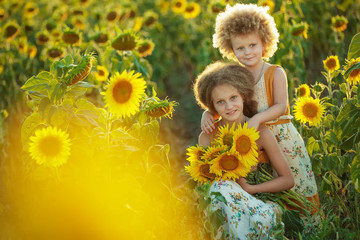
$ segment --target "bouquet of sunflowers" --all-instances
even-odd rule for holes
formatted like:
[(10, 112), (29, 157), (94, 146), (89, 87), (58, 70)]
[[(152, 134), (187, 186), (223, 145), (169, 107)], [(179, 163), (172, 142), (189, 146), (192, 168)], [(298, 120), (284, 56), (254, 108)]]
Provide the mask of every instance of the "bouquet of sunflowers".
[(227, 125), (219, 128), (219, 132), (216, 138), (210, 146), (205, 148), (197, 145), (189, 147), (187, 151), (188, 158), (186, 159), (191, 163), (185, 169), (195, 181), (202, 183), (211, 182), (215, 180), (225, 180), (230, 179), (235, 180), (241, 177), (246, 177), (251, 170), (251, 168), (258, 163), (258, 154), (256, 141), (259, 137), (259, 132), (253, 128), (247, 128), (247, 121), (243, 126), (239, 125), (235, 131), (235, 124), (233, 124), (231, 128)]
[[(200, 183), (196, 190), (204, 197), (206, 203), (210, 204), (210, 199), (208, 195), (209, 186), (213, 181), (226, 180), (235, 180), (241, 177), (245, 177), (249, 184), (259, 184), (274, 179), (272, 174), (273, 170), (270, 164), (266, 162), (266, 154), (261, 156), (255, 141), (259, 138), (259, 132), (252, 128), (248, 128), (246, 122), (243, 126), (239, 125), (236, 131), (234, 123), (231, 128), (230, 126), (219, 127), (217, 135), (210, 147), (192, 146), (187, 149), (188, 160), (190, 164), (185, 167), (185, 171), (196, 181)], [(309, 201), (294, 190), (287, 190), (276, 193), (256, 193), (255, 197), (265, 202), (268, 201), (276, 202), (280, 207), (283, 213), (282, 220), (285, 224), (285, 234), (288, 236), (294, 236), (303, 229), (304, 225), (300, 217), (301, 215), (310, 216), (312, 210), (316, 209), (315, 204)], [(223, 197), (215, 196), (219, 201), (226, 201)], [(252, 169), (256, 166), (255, 170)]]

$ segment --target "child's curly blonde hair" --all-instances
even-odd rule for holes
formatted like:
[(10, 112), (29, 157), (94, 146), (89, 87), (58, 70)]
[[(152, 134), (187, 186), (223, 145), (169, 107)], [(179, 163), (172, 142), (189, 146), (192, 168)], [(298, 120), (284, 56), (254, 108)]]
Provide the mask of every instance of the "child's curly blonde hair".
[(248, 34), (253, 32), (258, 33), (260, 38), (264, 45), (263, 58), (268, 59), (273, 56), (273, 55), (277, 49), (277, 44), (279, 40), (279, 34), (273, 17), (268, 14), (268, 7), (261, 7), (254, 4), (237, 4), (233, 6), (228, 5), (223, 13), (219, 13), (216, 19), (215, 29), (215, 33), (213, 36), (213, 46), (219, 49), (220, 53), (225, 57), (237, 61), (237, 59), (233, 51), (231, 43), (231, 35), (237, 35)]
[(194, 94), (198, 104), (204, 109), (209, 109), (212, 113), (216, 113), (211, 95), (214, 88), (220, 85), (228, 84), (236, 88), (242, 97), (244, 101), (244, 107), (243, 111), (245, 116), (251, 117), (257, 113), (257, 102), (253, 100), (254, 90), (253, 76), (249, 70), (237, 63), (227, 63), (219, 61), (207, 66), (203, 72), (198, 75), (195, 81), (193, 88)]

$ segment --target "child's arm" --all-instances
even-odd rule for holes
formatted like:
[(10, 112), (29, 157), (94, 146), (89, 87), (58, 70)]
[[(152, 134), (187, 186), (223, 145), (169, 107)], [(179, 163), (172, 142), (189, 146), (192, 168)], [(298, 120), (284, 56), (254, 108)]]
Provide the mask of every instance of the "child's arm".
[(198, 138), (198, 142), (199, 146), (204, 147), (206, 147), (210, 146), (211, 142), (211, 139), (210, 134), (204, 133), (206, 132), (201, 132)]
[(214, 126), (215, 120), (215, 116), (208, 110), (207, 110), (203, 112), (201, 122), (201, 130), (206, 133), (208, 134), (212, 132), (215, 128), (215, 124)]
[(258, 129), (260, 125), (261, 125), (268, 121), (274, 120), (285, 113), (288, 103), (288, 91), (286, 74), (282, 68), (276, 68), (274, 75), (273, 90), (274, 100), (274, 104), (269, 108), (263, 112), (258, 113), (248, 120), (248, 128), (254, 127)]
[(294, 185), (294, 179), (290, 169), (286, 161), (284, 156), (281, 151), (275, 138), (271, 131), (267, 127), (263, 126), (260, 129), (260, 137), (258, 141), (258, 146), (263, 148), (268, 156), (270, 160), (271, 165), (277, 172), (278, 176), (272, 180), (256, 185), (252, 185), (248, 184), (244, 178), (241, 178), (237, 181), (242, 188), (248, 193), (253, 194), (260, 192), (278, 192), (286, 190), (292, 188)]

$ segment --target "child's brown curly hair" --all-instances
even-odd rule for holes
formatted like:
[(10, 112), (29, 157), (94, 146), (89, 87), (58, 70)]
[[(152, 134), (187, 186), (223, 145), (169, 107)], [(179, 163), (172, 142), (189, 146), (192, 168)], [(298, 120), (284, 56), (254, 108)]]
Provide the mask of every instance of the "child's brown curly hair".
[(257, 102), (252, 99), (254, 94), (254, 88), (253, 77), (250, 71), (243, 67), (239, 64), (235, 63), (227, 63), (219, 61), (207, 66), (203, 72), (198, 75), (195, 81), (193, 88), (194, 94), (198, 104), (204, 109), (209, 109), (212, 113), (216, 113), (211, 96), (212, 92), (215, 87), (219, 85), (228, 84), (234, 87), (238, 90), (244, 101), (244, 109), (243, 111), (245, 116), (251, 117), (257, 113)]
[(225, 12), (219, 13), (216, 19), (215, 29), (215, 33), (213, 36), (213, 46), (219, 49), (220, 53), (225, 57), (237, 61), (237, 59), (233, 52), (231, 41), (231, 35), (239, 35), (253, 33), (258, 33), (260, 38), (264, 45), (263, 58), (268, 59), (273, 56), (273, 55), (277, 49), (277, 44), (279, 40), (279, 35), (274, 19), (267, 11), (269, 7), (261, 7), (254, 4), (237, 4), (233, 6), (227, 6)]

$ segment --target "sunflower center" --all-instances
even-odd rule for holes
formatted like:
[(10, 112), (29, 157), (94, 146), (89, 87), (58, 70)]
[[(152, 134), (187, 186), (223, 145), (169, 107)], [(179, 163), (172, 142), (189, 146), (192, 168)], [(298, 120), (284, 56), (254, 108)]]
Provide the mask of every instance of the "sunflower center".
[(293, 37), (294, 36), (300, 36), (302, 34), (304, 34), (302, 33), (306, 30), (302, 29), (298, 29), (292, 32)]
[(39, 149), (43, 156), (44, 155), (46, 157), (53, 157), (59, 154), (61, 150), (62, 142), (56, 137), (52, 136), (48, 136), (44, 138), (39, 142)]
[(113, 89), (113, 96), (116, 102), (119, 103), (123, 103), (128, 101), (131, 95), (132, 91), (132, 85), (127, 81), (123, 81), (125, 80), (117, 82)]
[(201, 160), (201, 158), (204, 154), (204, 152), (202, 151), (198, 151), (197, 154), (197, 160)]
[(318, 108), (315, 104), (311, 103), (306, 103), (303, 107), (303, 114), (308, 118), (312, 118), (316, 117), (318, 112)]
[(104, 76), (105, 74), (106, 73), (102, 70), (98, 70), (99, 77), (100, 76)]
[(193, 12), (195, 8), (193, 6), (189, 6), (188, 8), (187, 6), (185, 11), (189, 13)]
[(360, 76), (360, 69), (355, 69), (350, 73), (350, 77), (354, 78), (358, 76)]
[(226, 134), (223, 138), (223, 144), (227, 145), (228, 146), (232, 146), (233, 140), (233, 135), (229, 134)]
[(155, 21), (155, 18), (151, 16), (148, 18), (147, 18), (144, 24), (147, 26), (148, 26), (152, 25)]
[(344, 21), (339, 20), (337, 21), (336, 21), (334, 25), (336, 29), (337, 28), (341, 27), (346, 23)]
[(336, 60), (334, 59), (329, 59), (326, 63), (326, 67), (327, 65), (328, 69), (332, 69), (336, 67)]
[(244, 135), (241, 135), (236, 141), (236, 150), (241, 154), (245, 154), (249, 152), (251, 148), (251, 142), (249, 137)]
[(239, 162), (237, 158), (235, 156), (231, 155), (226, 155), (222, 156), (219, 162), (220, 165), (222, 169), (229, 171), (234, 170), (239, 166)]
[(215, 174), (211, 173), (210, 172), (210, 165), (208, 164), (204, 164), (200, 166), (199, 170), (201, 174), (202, 175), (206, 177), (211, 178), (215, 176)]
[(300, 88), (299, 91), (299, 93), (301, 97), (304, 96), (305, 96), (306, 92), (305, 88)]
[(107, 14), (107, 20), (110, 21), (114, 21), (116, 19), (117, 15), (118, 14), (114, 11), (110, 12)]
[(35, 8), (28, 8), (27, 11), (28, 12), (30, 13), (35, 11)]
[(74, 33), (65, 33), (62, 38), (64, 41), (65, 42), (69, 44), (73, 44), (77, 43), (80, 39), (80, 36), (78, 34)]
[(11, 25), (9, 26), (5, 29), (5, 33), (7, 37), (10, 37), (14, 35), (18, 30), (18, 28), (14, 26)]
[(52, 58), (56, 58), (59, 57), (63, 54), (62, 50), (58, 49), (51, 49), (48, 51), (48, 55)]
[(141, 53), (143, 53), (150, 49), (150, 45), (149, 44), (145, 44), (141, 46), (138, 48), (138, 51)]
[(181, 8), (182, 7), (182, 3), (180, 2), (176, 2), (175, 5), (177, 8)]

